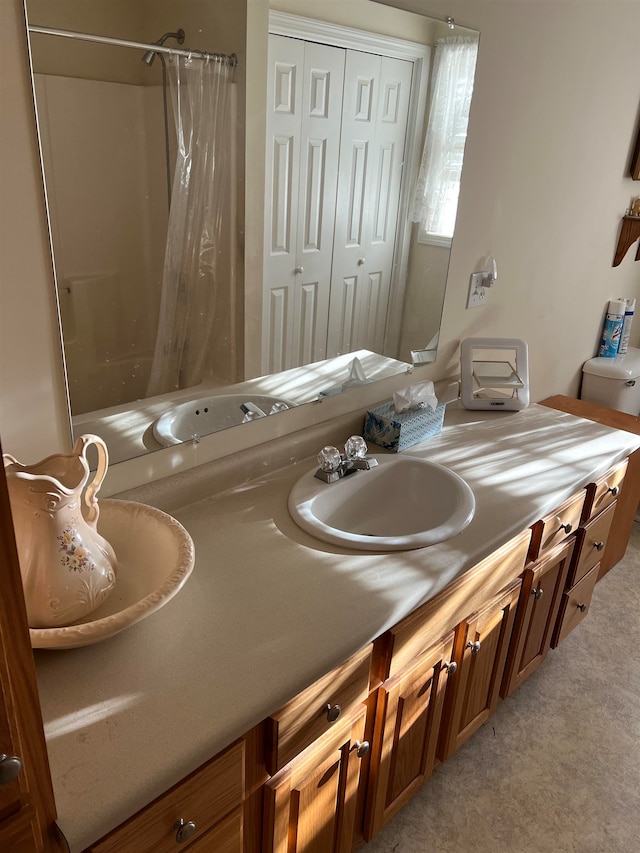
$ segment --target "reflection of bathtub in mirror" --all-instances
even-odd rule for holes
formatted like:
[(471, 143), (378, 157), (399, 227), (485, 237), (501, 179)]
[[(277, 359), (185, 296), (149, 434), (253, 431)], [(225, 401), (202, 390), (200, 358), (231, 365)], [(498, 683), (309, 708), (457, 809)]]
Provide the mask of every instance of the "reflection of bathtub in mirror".
[(206, 382), (192, 388), (147, 398), (73, 416), (72, 421), (74, 434), (97, 434), (107, 443), (111, 464), (143, 455), (152, 450), (160, 450), (163, 446), (154, 435), (153, 424), (167, 412), (192, 401), (210, 400), (215, 397), (242, 396), (241, 403), (254, 403), (262, 395), (281, 400), (294, 407), (313, 402), (337, 392), (349, 379), (351, 366), (355, 357), (360, 361), (367, 380), (378, 381), (410, 371), (412, 367), (405, 362), (382, 356), (368, 350), (358, 351), (271, 375), (249, 380), (223, 388)]
[(268, 416), (289, 409), (297, 404), (271, 395), (247, 394), (222, 394), (185, 402), (172, 407), (153, 423), (153, 436), (164, 448), (199, 438), (200, 436), (245, 423), (258, 417)]

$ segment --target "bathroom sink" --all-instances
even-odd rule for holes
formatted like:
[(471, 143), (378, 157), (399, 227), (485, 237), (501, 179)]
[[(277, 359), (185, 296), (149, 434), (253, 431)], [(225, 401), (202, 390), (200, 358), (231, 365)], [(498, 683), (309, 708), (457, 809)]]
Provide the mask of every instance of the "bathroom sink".
[[(274, 406), (277, 411), (292, 408), (296, 404), (274, 396), (248, 393), (244, 394), (223, 394), (181, 403), (173, 406), (153, 423), (153, 433), (155, 438), (162, 446), (167, 447), (189, 441), (200, 436), (238, 425), (261, 416), (271, 414)], [(250, 411), (243, 411), (243, 405)]]
[(407, 456), (375, 455), (378, 466), (368, 470), (354, 472), (333, 483), (325, 483), (315, 477), (315, 469), (303, 475), (290, 492), (288, 506), (291, 516), (298, 526), (321, 540), (351, 548), (375, 551), (391, 551), (417, 549), (444, 541), (460, 533), (472, 520), (476, 508), (472, 490), (460, 476), (443, 466), (417, 457)]

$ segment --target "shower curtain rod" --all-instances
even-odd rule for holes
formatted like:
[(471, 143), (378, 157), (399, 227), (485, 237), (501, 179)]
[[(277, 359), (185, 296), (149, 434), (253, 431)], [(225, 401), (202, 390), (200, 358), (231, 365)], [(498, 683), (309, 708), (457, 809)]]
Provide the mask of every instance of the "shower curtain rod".
[(63, 37), (78, 40), (108, 44), (174, 55), (197, 56), (203, 59), (208, 59), (228, 64), (234, 67), (237, 65), (237, 57), (236, 53), (229, 55), (218, 53), (211, 53), (199, 50), (192, 50), (169, 47), (162, 45), (139, 42), (108, 37), (74, 31), (29, 25), (28, 30), (30, 32)]

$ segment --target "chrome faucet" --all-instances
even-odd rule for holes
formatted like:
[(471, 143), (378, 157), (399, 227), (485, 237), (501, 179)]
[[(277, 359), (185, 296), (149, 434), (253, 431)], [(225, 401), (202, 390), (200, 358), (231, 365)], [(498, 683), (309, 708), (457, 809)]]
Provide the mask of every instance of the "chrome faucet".
[(250, 421), (290, 409), (289, 405), (281, 401), (277, 401), (273, 403), (269, 412), (266, 412), (256, 404), (248, 400), (241, 404), (240, 408), (244, 415), (243, 423)]
[(352, 436), (347, 440), (343, 454), (334, 446), (326, 446), (319, 453), (317, 458), (320, 466), (314, 476), (326, 483), (332, 483), (359, 470), (369, 470), (379, 464), (374, 457), (368, 455), (368, 450), (365, 440), (360, 436)]

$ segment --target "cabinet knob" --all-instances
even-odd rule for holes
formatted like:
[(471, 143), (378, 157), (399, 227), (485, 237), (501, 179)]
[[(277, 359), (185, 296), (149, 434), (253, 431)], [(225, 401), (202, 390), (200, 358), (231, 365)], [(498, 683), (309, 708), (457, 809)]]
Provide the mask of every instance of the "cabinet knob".
[(0, 785), (4, 785), (9, 784), (15, 780), (22, 770), (23, 767), (21, 759), (17, 756), (9, 756), (5, 754), (0, 754)]
[(327, 721), (331, 723), (335, 722), (339, 717), (341, 713), (341, 708), (339, 704), (333, 705), (327, 704), (324, 710), (325, 710)]
[(457, 671), (458, 665), (454, 660), (450, 662), (443, 662), (443, 667), (446, 671), (449, 676), (453, 675)]
[(192, 837), (196, 830), (196, 823), (193, 821), (186, 822), (182, 819), (178, 819), (174, 825), (176, 832), (175, 838), (177, 843), (183, 843), (187, 841)]
[(356, 740), (352, 746), (351, 751), (355, 751), (358, 758), (362, 758), (369, 752), (370, 746), (369, 741), (362, 741)]
[(294, 269), (294, 273), (296, 274), (300, 274), (304, 272), (304, 268), (303, 266), (299, 266)]
[(534, 595), (535, 600), (538, 600), (542, 598), (544, 593), (544, 588), (540, 587), (536, 589), (534, 587), (531, 591), (531, 594)]
[(599, 541), (594, 543), (595, 550), (599, 552), (600, 552), (604, 549), (605, 545), (604, 541)]
[(620, 488), (617, 484), (615, 486), (607, 488), (607, 492), (611, 494), (611, 495), (615, 497), (619, 494)]
[(357, 264), (360, 265), (360, 266), (365, 264), (366, 260), (364, 257), (358, 259)]
[(587, 607), (588, 606), (584, 603), (582, 603), (577, 605), (577, 609), (582, 613), (584, 613), (586, 611)]
[(567, 534), (571, 533), (573, 527), (572, 523), (568, 522), (566, 523), (562, 523), (562, 519), (558, 518), (559, 526), (559, 530), (564, 530)]
[(476, 654), (480, 651), (481, 647), (481, 642), (479, 641), (471, 642), (471, 641), (467, 644), (467, 648), (471, 649), (471, 654), (475, 655)]

